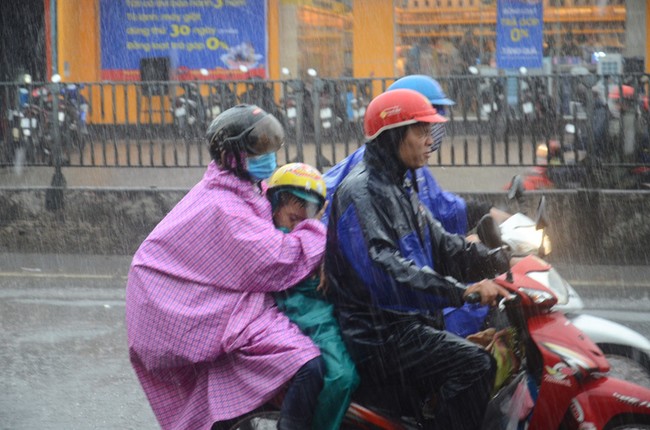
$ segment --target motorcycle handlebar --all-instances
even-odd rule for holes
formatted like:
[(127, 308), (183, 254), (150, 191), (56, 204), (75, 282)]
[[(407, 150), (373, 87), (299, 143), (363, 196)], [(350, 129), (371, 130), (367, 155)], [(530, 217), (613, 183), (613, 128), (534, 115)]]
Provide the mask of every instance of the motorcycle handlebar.
[(464, 299), (465, 302), (469, 304), (476, 304), (481, 302), (481, 296), (479, 292), (475, 292), (468, 294)]
[[(480, 304), (481, 302), (481, 296), (479, 292), (475, 292), (468, 294), (464, 299), (465, 303), (472, 304)], [(502, 298), (499, 302), (499, 306), (500, 308), (504, 305), (506, 301), (515, 299), (516, 295), (514, 294), (510, 294), (510, 295), (506, 297), (502, 297)]]

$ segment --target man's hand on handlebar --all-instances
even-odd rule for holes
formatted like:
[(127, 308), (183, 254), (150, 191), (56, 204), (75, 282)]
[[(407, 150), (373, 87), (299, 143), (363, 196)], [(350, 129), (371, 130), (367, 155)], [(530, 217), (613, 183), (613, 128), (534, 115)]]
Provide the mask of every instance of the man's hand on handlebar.
[(497, 296), (507, 297), (511, 294), (506, 289), (500, 286), (492, 280), (488, 279), (485, 279), (468, 287), (462, 297), (466, 298), (473, 293), (478, 293), (480, 296), (480, 303), (484, 305), (497, 306)]

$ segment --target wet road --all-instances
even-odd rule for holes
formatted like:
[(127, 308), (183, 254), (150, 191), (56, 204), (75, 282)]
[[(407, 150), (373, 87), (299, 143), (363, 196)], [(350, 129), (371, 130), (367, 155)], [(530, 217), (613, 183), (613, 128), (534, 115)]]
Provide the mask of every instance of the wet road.
[(0, 429), (158, 429), (153, 415), (128, 361), (124, 316), (124, 281), (120, 279), (107, 279), (99, 277), (61, 277), (46, 279), (33, 275), (21, 278), (6, 276), (0, 279), (0, 343), (0, 360), (3, 364), (0, 372), (4, 387), (0, 394)]
[[(125, 269), (100, 274), (81, 266), (72, 270), (56, 270), (24, 267), (16, 270), (0, 270), (0, 361), (3, 365), (0, 372), (3, 388), (0, 392), (0, 429), (154, 429), (158, 426), (128, 361), (124, 316), (124, 299)], [(650, 301), (647, 288), (623, 289), (609, 285), (594, 285), (576, 288), (585, 301), (590, 313), (620, 322), (650, 337)]]

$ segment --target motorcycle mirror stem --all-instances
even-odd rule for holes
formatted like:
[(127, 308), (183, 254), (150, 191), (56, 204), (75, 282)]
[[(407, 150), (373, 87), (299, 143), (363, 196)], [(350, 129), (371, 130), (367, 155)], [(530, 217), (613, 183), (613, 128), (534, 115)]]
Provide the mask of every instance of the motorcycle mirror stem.
[(539, 202), (536, 214), (536, 229), (541, 230), (545, 229), (548, 225), (548, 220), (546, 212), (546, 201), (545, 196), (542, 196)]
[(542, 235), (542, 241), (538, 250), (538, 257), (543, 258), (546, 256), (546, 252), (544, 242), (544, 235)]
[(510, 187), (508, 191), (508, 199), (512, 200), (515, 199), (519, 205), (520, 204), (524, 194), (524, 183), (523, 179), (520, 175), (516, 175), (512, 178)]
[(479, 221), (476, 228), (476, 232), (481, 242), (491, 249), (500, 249), (503, 245), (501, 234), (499, 227), (494, 219), (490, 214), (485, 214)]

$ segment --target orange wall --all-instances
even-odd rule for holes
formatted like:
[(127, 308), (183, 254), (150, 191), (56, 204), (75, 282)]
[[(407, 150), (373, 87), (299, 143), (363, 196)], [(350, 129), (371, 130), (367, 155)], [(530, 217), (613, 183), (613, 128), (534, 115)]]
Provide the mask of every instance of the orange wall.
[(392, 0), (354, 0), (353, 7), (353, 69), (354, 77), (364, 78), (369, 77), (394, 77), (394, 9)]
[(279, 13), (280, 7), (279, 0), (268, 0), (267, 3), (268, 16), (267, 14), (268, 36), (268, 73), (270, 79), (280, 79), (281, 75), (280, 67), (279, 44)]
[[(99, 82), (99, 63), (100, 59), (99, 52), (99, 6), (97, 0), (66, 0), (57, 2), (57, 28), (59, 43), (58, 64), (58, 71), (65, 81), (82, 82)], [(65, 74), (65, 66), (67, 62), (69, 70), (69, 75)]]

